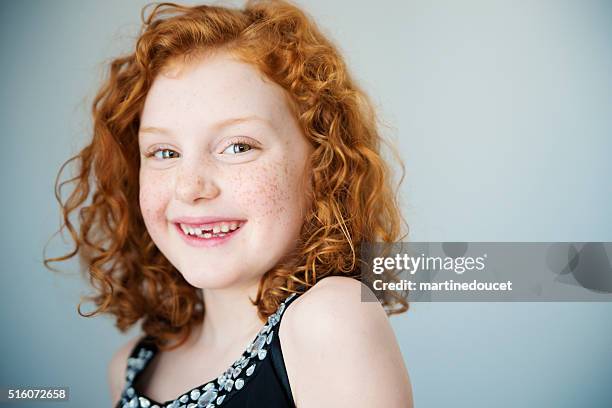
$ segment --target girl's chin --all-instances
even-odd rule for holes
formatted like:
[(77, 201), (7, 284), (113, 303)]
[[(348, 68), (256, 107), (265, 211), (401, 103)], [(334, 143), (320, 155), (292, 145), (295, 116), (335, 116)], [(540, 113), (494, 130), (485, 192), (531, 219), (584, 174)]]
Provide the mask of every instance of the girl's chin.
[(182, 272), (184, 279), (191, 285), (200, 289), (225, 289), (233, 287), (257, 283), (258, 279), (254, 277), (250, 280), (244, 279), (245, 274), (236, 273), (237, 269), (233, 269), (233, 272), (224, 272), (214, 268), (209, 272), (204, 273), (201, 271), (190, 271)]

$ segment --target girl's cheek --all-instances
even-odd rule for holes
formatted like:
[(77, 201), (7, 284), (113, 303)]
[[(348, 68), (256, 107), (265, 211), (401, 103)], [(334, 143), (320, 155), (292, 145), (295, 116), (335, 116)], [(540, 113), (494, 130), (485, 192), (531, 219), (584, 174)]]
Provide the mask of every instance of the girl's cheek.
[(156, 176), (145, 172), (141, 174), (140, 181), (140, 190), (139, 194), (140, 206), (143, 218), (148, 228), (153, 228), (160, 223), (166, 223), (165, 210), (168, 199), (168, 194), (167, 187), (164, 190), (164, 186), (168, 186), (168, 181), (163, 180), (163, 177)]
[(286, 217), (292, 213), (291, 208), (297, 203), (295, 199), (296, 194), (294, 184), (290, 174), (287, 170), (287, 164), (283, 160), (278, 162), (258, 163), (247, 169), (242, 169), (236, 173), (230, 183), (234, 191), (233, 196), (240, 200), (244, 208), (248, 208), (252, 216), (268, 218), (273, 217), (280, 223), (286, 223)]
[[(217, 173), (218, 180), (211, 180), (219, 185), (221, 192), (220, 198), (228, 200), (228, 207), (243, 210), (255, 219), (260, 218), (268, 219), (274, 217), (279, 224), (291, 223), (294, 216), (300, 213), (300, 205), (303, 194), (301, 183), (303, 168), (298, 168), (286, 156), (277, 160), (257, 163), (250, 166), (239, 167), (232, 171)], [(171, 175), (163, 172), (152, 172), (142, 169), (140, 176), (140, 205), (143, 217), (149, 228), (153, 228), (157, 225), (165, 225), (166, 221), (165, 211), (172, 198), (172, 187), (174, 183)]]

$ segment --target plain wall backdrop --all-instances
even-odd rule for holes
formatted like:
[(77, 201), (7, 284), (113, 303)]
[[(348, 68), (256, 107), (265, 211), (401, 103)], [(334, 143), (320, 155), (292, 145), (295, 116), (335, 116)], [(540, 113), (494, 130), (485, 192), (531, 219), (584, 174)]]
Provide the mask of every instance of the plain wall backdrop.
[[(398, 143), (408, 173), (402, 188), (402, 204), (415, 241), (612, 241), (612, 77), (612, 2), (603, 0), (478, 0), (342, 1), (299, 1), (343, 52), (354, 76), (372, 97), (388, 127), (384, 133)], [(133, 48), (144, 1), (30, 1), (0, 2), (1, 82), (0, 125), (2, 144), (2, 259), (0, 308), (2, 364), (0, 386), (70, 386), (70, 407), (110, 406), (105, 369), (113, 352), (138, 331), (120, 335), (109, 317), (80, 318), (75, 311), (80, 295), (90, 293), (74, 262), (57, 266), (72, 273), (57, 276), (42, 266), (42, 247), (59, 226), (59, 210), (52, 191), (58, 167), (91, 137), (90, 104), (110, 59)], [(612, 407), (612, 303), (561, 303), (414, 303), (407, 314), (391, 318), (412, 380), (416, 407)], [(49, 247), (49, 255), (57, 255), (67, 248), (58, 236)]]

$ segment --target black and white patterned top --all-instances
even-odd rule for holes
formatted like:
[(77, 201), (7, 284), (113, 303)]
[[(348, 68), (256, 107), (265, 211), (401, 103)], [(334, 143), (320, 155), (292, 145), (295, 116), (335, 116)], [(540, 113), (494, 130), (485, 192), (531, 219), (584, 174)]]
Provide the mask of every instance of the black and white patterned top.
[(248, 407), (295, 407), (283, 359), (278, 333), (282, 316), (287, 306), (300, 295), (293, 293), (282, 302), (238, 359), (221, 375), (166, 402), (158, 402), (137, 391), (137, 380), (158, 351), (149, 336), (145, 336), (133, 349), (127, 363), (126, 382), (120, 399), (115, 408), (206, 408), (225, 407), (229, 408)]

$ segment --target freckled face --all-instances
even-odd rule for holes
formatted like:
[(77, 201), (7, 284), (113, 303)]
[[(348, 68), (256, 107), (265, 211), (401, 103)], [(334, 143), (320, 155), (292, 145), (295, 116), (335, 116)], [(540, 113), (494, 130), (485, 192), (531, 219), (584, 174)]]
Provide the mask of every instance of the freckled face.
[[(140, 207), (149, 234), (159, 249), (193, 286), (201, 288), (217, 288), (253, 284), (294, 246), (304, 219), (307, 161), (312, 149), (287, 105), (281, 87), (264, 79), (253, 66), (233, 59), (227, 52), (205, 57), (182, 69), (180, 74), (160, 74), (155, 80), (147, 96), (142, 114), (139, 141), (141, 156), (140, 181)], [(247, 221), (231, 237), (219, 245), (203, 247), (188, 245), (173, 220), (182, 216), (199, 217), (221, 217)], [(260, 119), (235, 120), (231, 119), (256, 117)]]

